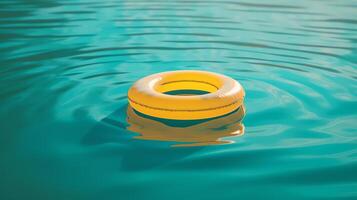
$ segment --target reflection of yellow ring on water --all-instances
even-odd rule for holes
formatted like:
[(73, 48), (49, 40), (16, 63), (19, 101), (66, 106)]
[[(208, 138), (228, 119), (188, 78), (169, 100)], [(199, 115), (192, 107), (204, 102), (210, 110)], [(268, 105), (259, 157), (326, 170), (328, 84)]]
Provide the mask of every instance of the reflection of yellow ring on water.
[(136, 139), (149, 140), (178, 142), (172, 146), (200, 146), (226, 144), (233, 143), (233, 141), (225, 137), (232, 137), (244, 135), (244, 125), (241, 123), (245, 114), (245, 107), (243, 105), (235, 111), (227, 115), (220, 117), (211, 119), (186, 127), (174, 126), (170, 126), (162, 122), (142, 116), (133, 110), (132, 106), (128, 106), (127, 111), (127, 121), (129, 125), (127, 129), (133, 132), (139, 133), (141, 135), (135, 136)]
[[(215, 117), (227, 114), (239, 108), (243, 103), (245, 93), (241, 85), (236, 81), (226, 76), (219, 74), (210, 72), (189, 70), (184, 70), (180, 71), (174, 71), (155, 74), (145, 77), (137, 81), (130, 89), (128, 93), (129, 104), (136, 110), (147, 115), (161, 118), (181, 120), (203, 119)], [(197, 90), (210, 92), (202, 95), (195, 95), (184, 96), (164, 94), (174, 90)]]

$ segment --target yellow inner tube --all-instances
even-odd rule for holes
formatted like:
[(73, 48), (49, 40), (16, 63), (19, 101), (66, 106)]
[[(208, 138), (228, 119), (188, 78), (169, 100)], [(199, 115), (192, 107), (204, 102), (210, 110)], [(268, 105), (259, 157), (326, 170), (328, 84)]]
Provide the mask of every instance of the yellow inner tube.
[[(168, 119), (183, 120), (205, 119), (219, 116), (227, 114), (239, 108), (243, 103), (245, 93), (241, 85), (235, 80), (220, 74), (210, 72), (190, 70), (184, 70), (180, 71), (174, 71), (155, 74), (145, 77), (137, 81), (129, 90), (128, 97), (130, 105), (136, 110), (144, 114), (155, 117)], [(196, 90), (208, 92), (207, 94), (182, 96), (165, 94), (165, 93), (179, 90)]]

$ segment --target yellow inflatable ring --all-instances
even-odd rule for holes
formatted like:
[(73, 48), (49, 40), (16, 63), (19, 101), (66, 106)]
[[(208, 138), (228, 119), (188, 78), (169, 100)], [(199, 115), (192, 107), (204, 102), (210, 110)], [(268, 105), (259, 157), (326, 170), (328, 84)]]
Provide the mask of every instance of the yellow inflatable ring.
[[(128, 91), (128, 97), (130, 105), (136, 110), (144, 114), (155, 117), (162, 118), (180, 120), (186, 120), (203, 119), (215, 117), (227, 114), (236, 110), (243, 104), (245, 93), (241, 85), (233, 79), (220, 74), (210, 72), (190, 70), (183, 70), (181, 71), (174, 71), (155, 74), (145, 77), (137, 81)], [(174, 90), (196, 90), (210, 92), (202, 95), (195, 95), (184, 96), (164, 94)]]

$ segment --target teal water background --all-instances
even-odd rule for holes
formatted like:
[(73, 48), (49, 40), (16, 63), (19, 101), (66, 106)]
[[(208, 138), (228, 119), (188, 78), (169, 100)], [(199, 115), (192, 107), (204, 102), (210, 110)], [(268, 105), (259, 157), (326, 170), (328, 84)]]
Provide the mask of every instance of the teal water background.
[[(129, 1), (1, 0), (0, 8), (0, 199), (64, 199), (224, 199), (357, 199), (357, 93), (357, 1), (317, 1), (233, 1), (203, 0), (191, 1), (137, 0)], [(182, 69), (207, 70), (231, 76), (243, 85), (247, 94), (245, 102), (247, 113), (244, 119), (245, 132), (243, 136), (230, 138), (234, 144), (194, 147), (171, 147), (171, 142), (139, 140), (133, 138), (136, 134), (128, 130), (126, 118), (127, 90), (135, 80), (152, 73)]]

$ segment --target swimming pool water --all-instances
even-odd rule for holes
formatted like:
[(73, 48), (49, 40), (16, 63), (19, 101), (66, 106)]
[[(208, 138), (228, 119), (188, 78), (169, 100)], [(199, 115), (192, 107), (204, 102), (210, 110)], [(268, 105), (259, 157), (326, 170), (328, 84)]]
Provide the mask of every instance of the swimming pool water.
[[(357, 199), (357, 92), (357, 1), (318, 1), (277, 1), (160, 0), (146, 1), (142, 0), (106, 1), (82, 0), (76, 1), (54, 0), (43, 1), (1, 0), (0, 8), (0, 199), (64, 199), (293, 199)], [(127, 90), (135, 80), (153, 73), (182, 69), (205, 70), (225, 74), (239, 81), (246, 90), (246, 114), (243, 121), (218, 121), (214, 125), (227, 124), (219, 128), (193, 122), (174, 122), (168, 125), (149, 118), (155, 127), (154, 136), (145, 126), (133, 126), (130, 120), (146, 120), (145, 116), (131, 112), (127, 100)], [(180, 146), (191, 142), (220, 145)], [(232, 135), (231, 127), (238, 133)]]

